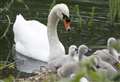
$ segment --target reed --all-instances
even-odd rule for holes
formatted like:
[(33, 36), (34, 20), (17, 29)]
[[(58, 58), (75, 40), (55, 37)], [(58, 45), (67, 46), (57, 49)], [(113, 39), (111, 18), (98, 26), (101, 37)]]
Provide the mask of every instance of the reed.
[(29, 6), (25, 3), (25, 0), (17, 0), (15, 1), (23, 5), (24, 5), (24, 6), (26, 10), (30, 10)]
[(109, 0), (109, 13), (110, 21), (114, 23), (115, 22), (120, 22), (120, 0)]
[(81, 15), (80, 14), (80, 10), (79, 5), (75, 5), (75, 9), (77, 17), (78, 17), (78, 18), (79, 23), (78, 21), (80, 28), (81, 30), (83, 25), (83, 20)]
[(1, 39), (5, 37), (9, 30), (10, 26), (11, 23), (10, 18), (7, 14), (6, 16), (8, 21), (8, 25), (2, 36), (0, 38)]
[(92, 7), (92, 11), (90, 13), (90, 18), (88, 20), (88, 29), (92, 29), (90, 28), (93, 27), (94, 21), (95, 11), (95, 7)]
[(55, 4), (56, 4), (56, 0), (53, 0), (50, 6), (49, 11), (50, 13), (50, 11)]

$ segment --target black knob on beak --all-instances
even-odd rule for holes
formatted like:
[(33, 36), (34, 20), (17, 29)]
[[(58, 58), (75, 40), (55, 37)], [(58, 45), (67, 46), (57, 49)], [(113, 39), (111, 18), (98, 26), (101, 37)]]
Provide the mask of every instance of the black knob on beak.
[(71, 30), (71, 28), (68, 28), (67, 31), (70, 32)]

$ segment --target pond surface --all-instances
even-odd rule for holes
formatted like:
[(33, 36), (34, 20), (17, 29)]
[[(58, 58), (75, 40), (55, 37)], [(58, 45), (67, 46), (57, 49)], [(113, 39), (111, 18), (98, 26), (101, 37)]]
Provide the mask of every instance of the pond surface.
[[(74, 44), (78, 46), (81, 44), (85, 44), (94, 49), (99, 48), (101, 48), (101, 46), (105, 46), (106, 42), (107, 39), (112, 36), (113, 37), (119, 38), (120, 36), (120, 24), (112, 25), (109, 20), (108, 13), (109, 13), (108, 4), (108, 0), (64, 0), (41, 0), (0, 0), (0, 36), (2, 36), (9, 25), (10, 24), (8, 31), (5, 36), (0, 39), (0, 60), (6, 60), (8, 56), (9, 54), (10, 56), (10, 58), (8, 58), (11, 61), (13, 57), (12, 50), (12, 46), (13, 48), (14, 41), (13, 37), (14, 37), (12, 29), (13, 25), (14, 22), (17, 14), (21, 13), (25, 18), (25, 19), (36, 20), (37, 20), (45, 24), (47, 23), (47, 18), (49, 11), (51, 7), (54, 3), (59, 3), (64, 2), (69, 6), (72, 23), (71, 28), (72, 26), (72, 31), (68, 32), (65, 31), (63, 26), (62, 22), (59, 23), (58, 28), (58, 32), (61, 43), (62, 42), (66, 49), (66, 53), (68, 49), (68, 47), (72, 44)], [(10, 19), (10, 23), (9, 24), (8, 19)], [(94, 15), (94, 16), (91, 15), (95, 14)]]

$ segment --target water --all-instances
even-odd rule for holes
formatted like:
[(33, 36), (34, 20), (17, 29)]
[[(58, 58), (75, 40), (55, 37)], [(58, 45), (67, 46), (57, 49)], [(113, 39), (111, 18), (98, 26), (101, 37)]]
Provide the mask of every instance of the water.
[[(81, 44), (85, 44), (92, 48), (100, 48), (100, 47), (105, 45), (108, 38), (112, 36), (118, 38), (120, 37), (120, 25), (114, 25), (114, 26), (109, 23), (108, 12), (108, 0), (68, 0), (64, 1), (60, 0), (57, 0), (56, 4), (57, 3), (64, 2), (68, 4), (69, 5), (72, 22), (71, 28), (72, 26), (72, 31), (70, 32), (66, 32), (64, 29), (62, 22), (59, 23), (58, 28), (58, 32), (61, 43), (62, 42), (66, 49), (66, 53), (67, 53), (68, 47), (72, 44), (74, 44), (78, 46)], [(6, 15), (8, 15), (10, 19), (10, 26), (9, 30), (4, 38), (0, 39), (0, 60), (6, 60), (6, 59), (10, 53), (10, 58), (7, 58), (11, 61), (13, 60), (12, 49), (13, 43), (14, 45), (14, 41), (13, 37), (14, 37), (12, 29), (13, 25), (14, 22), (17, 14), (21, 13), (25, 18), (26, 19), (32, 19), (37, 20), (45, 24), (47, 23), (47, 18), (51, 4), (52, 4), (53, 0), (1, 0), (0, 3), (0, 36), (2, 36), (8, 25), (8, 21)], [(89, 19), (91, 16), (90, 14), (92, 10), (92, 7), (95, 7), (95, 15), (93, 18), (94, 23), (93, 21), (92, 27), (88, 26), (88, 23)], [(84, 22), (84, 25), (83, 23), (81, 28), (80, 26), (80, 23), (78, 18), (77, 13), (75, 6), (76, 5), (78, 5), (80, 10), (80, 12), (79, 12)], [(4, 8), (4, 10), (1, 9)], [(8, 3), (9, 5), (6, 4)], [(8, 11), (7, 9), (8, 7)]]

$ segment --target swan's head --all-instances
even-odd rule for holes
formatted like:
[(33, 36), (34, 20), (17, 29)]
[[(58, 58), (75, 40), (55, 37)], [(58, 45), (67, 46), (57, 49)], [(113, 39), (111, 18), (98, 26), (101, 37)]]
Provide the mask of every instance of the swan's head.
[(107, 47), (109, 48), (113, 47), (114, 44), (118, 42), (117, 41), (114, 37), (110, 37), (107, 42)]
[(73, 45), (72, 44), (69, 48), (69, 55), (73, 57), (73, 56), (77, 54), (77, 50), (78, 52), (77, 46)]
[(54, 6), (52, 10), (54, 10), (55, 13), (59, 19), (64, 21), (64, 26), (66, 30), (70, 30), (70, 22), (69, 9), (67, 5), (62, 3), (60, 4), (58, 4)]
[(80, 45), (78, 49), (78, 53), (80, 54), (84, 54), (84, 55), (88, 52), (92, 50), (85, 45)]

